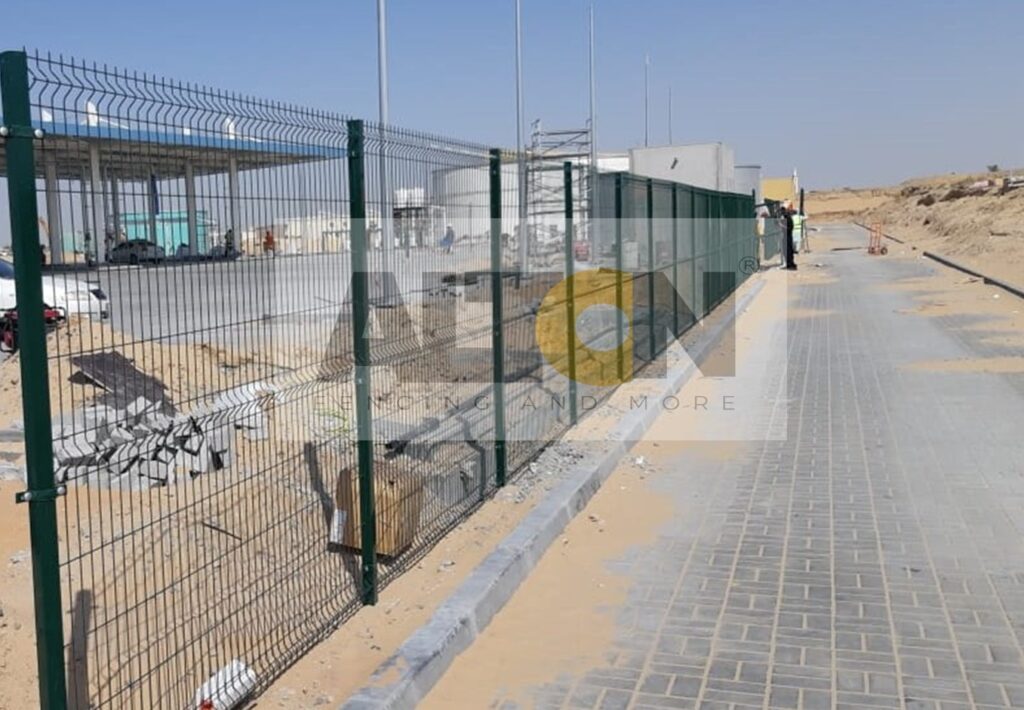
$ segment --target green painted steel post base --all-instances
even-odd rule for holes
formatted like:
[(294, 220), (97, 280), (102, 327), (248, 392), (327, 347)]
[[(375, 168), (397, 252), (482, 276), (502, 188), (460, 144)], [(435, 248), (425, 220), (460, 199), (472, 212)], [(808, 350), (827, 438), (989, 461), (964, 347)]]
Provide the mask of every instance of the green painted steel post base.
[(654, 275), (656, 263), (655, 254), (653, 207), (653, 180), (649, 178), (646, 184), (647, 233), (648, 254), (648, 300), (649, 334), (649, 361), (653, 362), (657, 355), (657, 346), (655, 316), (655, 290)]
[(375, 605), (378, 598), (378, 583), (376, 553), (376, 512), (374, 482), (373, 435), (370, 393), (370, 375), (371, 355), (368, 331), (369, 317), (369, 304), (365, 175), (365, 138), (363, 121), (350, 120), (347, 125), (348, 170), (351, 214), (352, 326), (355, 367), (355, 385), (357, 438), (357, 451), (361, 539), (361, 597), (364, 604)]
[(616, 174), (615, 179), (615, 250), (616, 270), (615, 291), (616, 305), (617, 363), (617, 378), (620, 383), (625, 382), (625, 356), (623, 344), (625, 343), (625, 320), (623, 290), (622, 220), (623, 216), (623, 180), (621, 174)]
[[(501, 487), (505, 486), (507, 475), (507, 460), (505, 423), (503, 301), (501, 225), (502, 220), (501, 185), (501, 150), (494, 149), (490, 151), (489, 170), (490, 208), (491, 227), (490, 233), (491, 259), (493, 379), (495, 428), (494, 450), (495, 454), (496, 486)], [(520, 271), (525, 270), (526, 265), (522, 263)]]
[(679, 312), (679, 241), (678, 218), (678, 185), (672, 184), (672, 203), (671, 207), (672, 227), (672, 251), (673, 273), (673, 338), (678, 338), (680, 335)]
[(18, 318), (25, 448), (28, 490), (20, 497), (29, 505), (29, 514), (40, 707), (46, 710), (62, 710), (67, 707), (56, 498), (59, 493), (54, 481), (51, 419), (41, 273), (35, 164), (27, 60), (25, 52), (5, 52), (0, 55), (0, 91), (6, 131), (5, 147), (10, 218), (15, 267), (15, 283)]
[(573, 242), (574, 238), (574, 219), (572, 162), (566, 161), (563, 166), (565, 202), (565, 269), (566, 291), (567, 343), (568, 373), (568, 389), (570, 421), (574, 427), (578, 422), (576, 367), (575, 324), (574, 254)]

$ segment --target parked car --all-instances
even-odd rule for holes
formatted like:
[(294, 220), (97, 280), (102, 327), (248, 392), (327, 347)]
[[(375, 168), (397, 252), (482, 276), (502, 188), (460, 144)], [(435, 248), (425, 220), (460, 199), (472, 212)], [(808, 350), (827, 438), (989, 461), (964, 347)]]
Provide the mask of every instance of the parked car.
[(165, 259), (165, 249), (154, 243), (146, 240), (134, 239), (120, 243), (111, 250), (108, 256), (108, 261), (117, 264), (130, 264), (134, 265), (146, 262), (159, 262)]
[[(73, 278), (69, 274), (59, 273), (43, 273), (43, 300), (46, 305), (64, 310), (67, 315), (85, 315), (102, 318), (109, 317), (109, 301), (105, 293), (99, 288)], [(10, 261), (0, 260), (0, 312), (16, 308), (15, 275), (14, 266)]]

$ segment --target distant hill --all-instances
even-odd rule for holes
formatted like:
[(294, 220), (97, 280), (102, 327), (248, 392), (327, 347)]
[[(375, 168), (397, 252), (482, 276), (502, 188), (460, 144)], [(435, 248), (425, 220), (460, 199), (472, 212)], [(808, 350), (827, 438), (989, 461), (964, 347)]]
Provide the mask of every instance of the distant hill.
[(1003, 187), (1005, 178), (1012, 175), (1024, 175), (1024, 170), (969, 174), (954, 174), (911, 179), (898, 185), (887, 187), (815, 191), (808, 193), (806, 207), (810, 222), (881, 222), (885, 232), (906, 240), (919, 249), (927, 249), (972, 265), (982, 272), (1024, 286), (1024, 187), (1008, 190)]

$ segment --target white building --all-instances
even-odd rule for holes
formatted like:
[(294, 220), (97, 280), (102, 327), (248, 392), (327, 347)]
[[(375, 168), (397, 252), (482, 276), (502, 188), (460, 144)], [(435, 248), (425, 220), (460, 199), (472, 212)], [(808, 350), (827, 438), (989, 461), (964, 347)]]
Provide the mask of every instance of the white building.
[(755, 196), (755, 203), (760, 204), (762, 200), (761, 180), (762, 174), (762, 169), (760, 165), (740, 165), (735, 167), (735, 172), (736, 184), (735, 191), (744, 194), (749, 194), (753, 193)]
[(735, 154), (733, 148), (721, 142), (711, 143), (640, 148), (629, 150), (629, 171), (637, 175), (676, 182), (719, 191), (732, 192), (737, 191), (735, 171)]

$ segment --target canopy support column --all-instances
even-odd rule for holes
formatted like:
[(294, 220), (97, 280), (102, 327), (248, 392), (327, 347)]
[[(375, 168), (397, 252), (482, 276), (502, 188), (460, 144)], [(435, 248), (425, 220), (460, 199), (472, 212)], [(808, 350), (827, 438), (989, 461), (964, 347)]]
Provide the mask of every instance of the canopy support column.
[(229, 192), (230, 228), (236, 240), (239, 240), (241, 218), (240, 217), (239, 192), (238, 170), (237, 159), (233, 156), (229, 158)]
[(51, 264), (64, 264), (62, 237), (63, 233), (60, 209), (59, 190), (56, 159), (53, 155), (47, 153), (45, 163), (45, 183), (48, 239)]
[(80, 200), (83, 240), (81, 246), (87, 265), (95, 256), (95, 243), (92, 237), (89, 216), (89, 206), (87, 184), (87, 176), (84, 169), (80, 181)]
[(90, 178), (91, 190), (92, 231), (97, 262), (102, 265), (106, 260), (106, 239), (103, 191), (103, 183), (101, 175), (99, 147), (98, 143), (91, 143), (89, 147)]
[(119, 184), (116, 176), (112, 175), (110, 177), (112, 211), (114, 240), (115, 245), (119, 241), (122, 227), (121, 224), (121, 217), (119, 197)]
[(160, 245), (157, 233), (157, 214), (159, 210), (159, 198), (157, 188), (157, 180), (155, 172), (152, 172), (147, 184), (148, 239), (154, 244)]
[(197, 215), (196, 199), (194, 166), (191, 161), (187, 161), (184, 166), (185, 176), (185, 191), (189, 254), (194, 256), (199, 254)]

